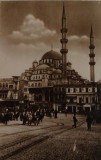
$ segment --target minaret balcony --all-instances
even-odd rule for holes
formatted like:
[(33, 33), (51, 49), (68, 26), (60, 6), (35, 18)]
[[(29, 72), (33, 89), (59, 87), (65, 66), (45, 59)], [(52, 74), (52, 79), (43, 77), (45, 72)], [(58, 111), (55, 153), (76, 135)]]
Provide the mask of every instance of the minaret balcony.
[(90, 57), (95, 57), (95, 54), (94, 53), (90, 53), (89, 56)]
[(59, 41), (62, 43), (67, 43), (68, 41), (68, 39), (64, 39), (64, 38)]
[(64, 54), (68, 53), (68, 49), (62, 49), (59, 51), (63, 54), (64, 52)]
[(89, 62), (89, 65), (95, 65), (95, 62)]
[(67, 33), (68, 29), (67, 31), (67, 28), (62, 28), (61, 31), (61, 33)]
[(89, 49), (95, 49), (95, 48), (94, 44), (90, 44)]

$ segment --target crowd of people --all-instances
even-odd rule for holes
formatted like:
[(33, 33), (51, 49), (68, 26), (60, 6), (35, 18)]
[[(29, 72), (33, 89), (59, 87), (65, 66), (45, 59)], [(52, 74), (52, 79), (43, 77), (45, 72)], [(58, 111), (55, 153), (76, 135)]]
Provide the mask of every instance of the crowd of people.
[(6, 110), (1, 112), (0, 113), (0, 122), (5, 124), (6, 126), (8, 122), (9, 121), (16, 120), (16, 122), (19, 118), (21, 122), (22, 120), (22, 124), (25, 125), (27, 124), (30, 125), (33, 123), (36, 125), (37, 125), (41, 122), (43, 121), (45, 115), (46, 116), (52, 118), (52, 117), (57, 118), (57, 110), (51, 109), (45, 109), (37, 108), (37, 110), (35, 111), (31, 110), (27, 110), (27, 109), (22, 111), (18, 110), (16, 111), (12, 111), (6, 108)]
[(27, 125), (25, 124), (32, 125), (30, 124), (34, 123), (34, 125), (38, 125), (40, 121), (41, 122), (42, 122), (45, 114), (44, 110), (41, 110), (39, 109), (35, 112), (28, 111), (26, 112), (22, 112), (20, 115), (20, 120), (23, 121), (23, 125)]
[(11, 120), (11, 121), (14, 120), (18, 120), (19, 114), (19, 112), (9, 111), (7, 108), (6, 111), (0, 112), (0, 122), (5, 124), (6, 126), (7, 124), (7, 122)]
[[(27, 124), (30, 125), (33, 123), (34, 125), (38, 125), (39, 123), (43, 121), (45, 115), (46, 116), (50, 118), (57, 118), (58, 111), (55, 108), (55, 110), (51, 108), (45, 109), (46, 108), (41, 109), (43, 108), (39, 108), (35, 111), (32, 110), (28, 111), (30, 110), (25, 110), (21, 111), (19, 110), (15, 112), (14, 111), (10, 111), (6, 108), (5, 112), (0, 112), (0, 122), (5, 124), (6, 126), (9, 120), (16, 120), (16, 122), (19, 118), (21, 122), (22, 120), (22, 124), (25, 125)], [(95, 118), (93, 114), (89, 112), (86, 115), (86, 119), (87, 127), (88, 131), (91, 131), (91, 127), (93, 123), (94, 125), (95, 121)], [(77, 125), (79, 122), (76, 116), (76, 113), (74, 113), (73, 118), (73, 123), (72, 127), (75, 128), (77, 127)], [(67, 111), (65, 114), (66, 118), (67, 116)]]

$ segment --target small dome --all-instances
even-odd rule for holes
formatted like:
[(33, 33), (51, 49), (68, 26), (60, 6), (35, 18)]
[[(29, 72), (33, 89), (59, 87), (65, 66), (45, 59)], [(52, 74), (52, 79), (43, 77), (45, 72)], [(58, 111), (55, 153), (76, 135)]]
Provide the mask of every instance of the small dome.
[(73, 69), (69, 66), (66, 66), (67, 71), (68, 70), (72, 70)]
[(48, 65), (44, 64), (38, 66), (37, 65), (36, 70), (46, 70), (50, 68)]
[(72, 65), (72, 63), (68, 61), (67, 64), (68, 65)]
[(33, 71), (33, 68), (31, 67), (30, 66), (29, 71)]
[(61, 74), (63, 72), (59, 69), (57, 69), (52, 72), (56, 74)]
[(32, 64), (32, 68), (35, 69), (38, 65), (38, 63), (35, 59)]
[(101, 84), (101, 80), (100, 80), (96, 82), (99, 84)]
[(42, 57), (42, 59), (48, 59), (61, 60), (62, 59), (62, 55), (59, 53), (52, 50), (50, 51), (45, 53)]
[(38, 64), (39, 63), (35, 60), (34, 59), (33, 64), (36, 63)]
[(26, 68), (25, 73), (29, 73), (29, 70), (27, 69)]

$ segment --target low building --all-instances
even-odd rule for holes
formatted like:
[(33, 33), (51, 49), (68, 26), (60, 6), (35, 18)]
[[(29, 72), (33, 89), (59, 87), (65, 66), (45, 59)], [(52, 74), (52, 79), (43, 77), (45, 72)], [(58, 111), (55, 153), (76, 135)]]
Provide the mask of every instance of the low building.
[(13, 78), (4, 78), (0, 79), (0, 104), (1, 108), (3, 106), (13, 106), (18, 104), (19, 102), (19, 77), (17, 76), (13, 76)]
[(97, 84), (95, 83), (87, 83), (89, 84), (75, 85), (63, 85), (57, 86), (59, 85), (54, 86), (54, 104), (55, 108), (65, 110), (66, 107), (68, 110), (68, 112), (82, 112), (86, 111), (90, 110), (88, 111), (93, 111), (97, 109), (98, 107), (98, 95)]

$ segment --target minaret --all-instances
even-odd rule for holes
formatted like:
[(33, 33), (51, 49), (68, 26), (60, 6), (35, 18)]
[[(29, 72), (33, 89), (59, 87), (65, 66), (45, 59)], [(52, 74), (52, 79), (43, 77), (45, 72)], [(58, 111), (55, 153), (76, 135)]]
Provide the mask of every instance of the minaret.
[(66, 56), (68, 51), (66, 47), (66, 45), (68, 41), (68, 39), (66, 37), (67, 32), (66, 23), (66, 18), (64, 4), (63, 5), (62, 19), (62, 27), (61, 31), (62, 35), (62, 39), (60, 41), (62, 45), (62, 49), (60, 51), (62, 55), (62, 76), (63, 82), (66, 82), (67, 75), (66, 74), (66, 68), (67, 60)]
[(95, 76), (94, 67), (95, 63), (94, 58), (95, 57), (94, 50), (95, 46), (94, 45), (94, 38), (93, 33), (92, 24), (91, 26), (90, 39), (90, 47), (89, 45), (90, 53), (89, 55), (90, 59), (90, 63), (89, 61), (90, 69), (90, 80), (91, 82), (95, 82)]

